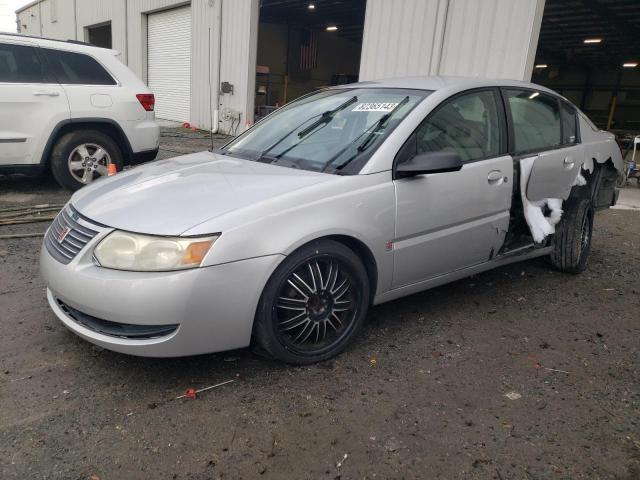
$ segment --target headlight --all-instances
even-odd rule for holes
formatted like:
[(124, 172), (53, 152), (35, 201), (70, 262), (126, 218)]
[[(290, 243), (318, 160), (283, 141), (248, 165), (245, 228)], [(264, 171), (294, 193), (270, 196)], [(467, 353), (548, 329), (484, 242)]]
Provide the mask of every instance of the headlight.
[(101, 241), (94, 250), (94, 255), (101, 266), (114, 269), (133, 271), (169, 271), (187, 269), (198, 267), (219, 235), (195, 238), (163, 237), (137, 234), (120, 231), (114, 231)]

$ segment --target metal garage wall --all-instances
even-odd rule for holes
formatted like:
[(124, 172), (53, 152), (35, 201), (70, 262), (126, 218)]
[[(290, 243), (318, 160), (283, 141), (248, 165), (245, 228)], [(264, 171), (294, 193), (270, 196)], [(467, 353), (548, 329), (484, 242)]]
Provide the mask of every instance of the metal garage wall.
[(448, 75), (467, 75), (530, 80), (536, 51), (544, 6), (544, 0), (484, 0), (480, 3), (476, 0), (451, 0), (447, 17), (441, 72)]
[[(127, 5), (129, 58), (128, 63), (129, 67), (146, 81), (147, 77), (147, 15), (160, 10), (190, 3), (192, 7), (192, 53), (191, 108), (190, 123), (202, 128), (209, 128), (210, 122), (209, 101), (210, 97), (208, 68), (211, 64), (213, 82), (215, 83), (218, 60), (216, 9), (220, 0), (196, 0), (192, 2), (176, 0), (128, 0)], [(258, 0), (223, 0), (222, 54), (220, 80), (234, 84), (234, 95), (226, 94), (220, 98), (220, 109), (228, 108), (241, 113), (241, 124), (238, 131), (242, 131), (247, 119), (253, 120), (253, 112), (259, 7)], [(211, 28), (212, 46), (211, 63), (208, 58), (209, 44), (209, 28)], [(217, 87), (214, 83), (211, 94), (215, 110)], [(223, 131), (228, 132), (231, 122), (222, 122)]]
[(191, 54), (191, 6), (186, 6), (150, 14), (147, 19), (148, 25), (148, 86), (154, 93), (156, 97), (156, 118), (185, 122), (190, 120)]
[[(127, 8), (126, 15), (127, 19), (128, 47), (129, 57), (127, 61), (128, 66), (144, 81), (147, 82), (147, 15), (165, 9), (172, 8), (189, 4), (190, 2), (182, 0), (128, 0), (126, 3)], [(98, 3), (104, 0), (92, 0), (91, 3)]]
[(360, 80), (410, 75), (425, 75), (432, 74), (481, 76), (530, 80), (544, 6), (544, 0), (393, 0), (368, 0), (366, 13), (360, 76)]
[(88, 41), (85, 37), (85, 28), (91, 26), (107, 22), (111, 22), (112, 37), (112, 48), (120, 52), (120, 58), (123, 63), (127, 63), (127, 42), (126, 19), (126, 8), (127, 0), (96, 1), (76, 0), (77, 40)]
[(21, 25), (21, 33), (29, 35), (44, 36), (44, 37), (64, 39), (75, 39), (75, 20), (73, 15), (68, 12), (73, 12), (74, 4), (74, 0), (43, 0), (32, 5), (18, 15)]
[(436, 74), (439, 69), (440, 54), (444, 31), (444, 21), (449, 0), (367, 0), (360, 72), (360, 80), (389, 77)]
[[(223, 26), (222, 33), (221, 82), (226, 81), (234, 85), (234, 93), (221, 95), (220, 102), (220, 110), (222, 114), (227, 108), (240, 113), (240, 122), (237, 128), (238, 133), (242, 132), (248, 124), (253, 123), (254, 111), (259, 9), (259, 0), (225, 0), (223, 4), (222, 21)], [(222, 125), (223, 131), (231, 133), (231, 121), (223, 120)]]
[(215, 110), (217, 99), (216, 76), (219, 63), (218, 59), (219, 45), (219, 34), (217, 24), (217, 4), (218, 0), (210, 2), (206, 1), (193, 1), (192, 6), (192, 42), (191, 46), (192, 58), (191, 110), (190, 123), (204, 129), (211, 129), (211, 119), (210, 104)]

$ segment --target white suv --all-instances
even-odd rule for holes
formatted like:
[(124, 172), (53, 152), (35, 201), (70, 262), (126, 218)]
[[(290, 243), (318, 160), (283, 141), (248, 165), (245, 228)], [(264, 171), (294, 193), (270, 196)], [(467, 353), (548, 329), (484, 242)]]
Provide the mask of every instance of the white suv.
[(159, 145), (159, 129), (154, 116), (154, 95), (117, 57), (118, 52), (72, 41), (59, 41), (21, 35), (0, 33), (0, 173), (39, 173), (48, 167), (59, 184), (74, 191), (108, 172), (109, 163), (121, 170), (124, 164), (134, 164), (155, 159)]

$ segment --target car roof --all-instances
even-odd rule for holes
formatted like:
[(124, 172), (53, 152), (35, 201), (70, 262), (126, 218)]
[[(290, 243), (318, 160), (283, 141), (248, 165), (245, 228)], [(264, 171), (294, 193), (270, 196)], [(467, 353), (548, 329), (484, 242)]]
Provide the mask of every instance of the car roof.
[(0, 39), (17, 40), (22, 40), (35, 43), (43, 47), (47, 47), (57, 49), (63, 49), (77, 51), (82, 51), (87, 49), (108, 52), (113, 50), (100, 47), (84, 42), (70, 39), (66, 40), (63, 40), (24, 34), (20, 33), (4, 32), (0, 31)]
[(448, 89), (463, 90), (475, 88), (497, 86), (507, 86), (529, 88), (543, 91), (557, 95), (557, 93), (545, 87), (528, 82), (514, 80), (477, 77), (451, 76), (413, 76), (409, 77), (390, 78), (360, 82), (347, 85), (341, 85), (333, 88), (355, 87), (358, 88), (396, 88), (415, 89), (433, 91)]

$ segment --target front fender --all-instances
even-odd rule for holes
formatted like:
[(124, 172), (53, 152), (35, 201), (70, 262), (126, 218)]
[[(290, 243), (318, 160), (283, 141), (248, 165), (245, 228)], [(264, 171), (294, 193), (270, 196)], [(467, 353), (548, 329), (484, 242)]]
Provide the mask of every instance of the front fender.
[(289, 193), (224, 215), (206, 222), (184, 233), (183, 235), (199, 235), (214, 231), (223, 232), (205, 259), (202, 265), (215, 265), (244, 259), (277, 254), (288, 255), (301, 246), (319, 238), (330, 236), (345, 236), (358, 240), (370, 250), (378, 267), (378, 290), (390, 288), (393, 266), (392, 252), (387, 249), (388, 242), (393, 240), (395, 229), (395, 194), (390, 172), (383, 172), (378, 174), (338, 177), (334, 180)]

